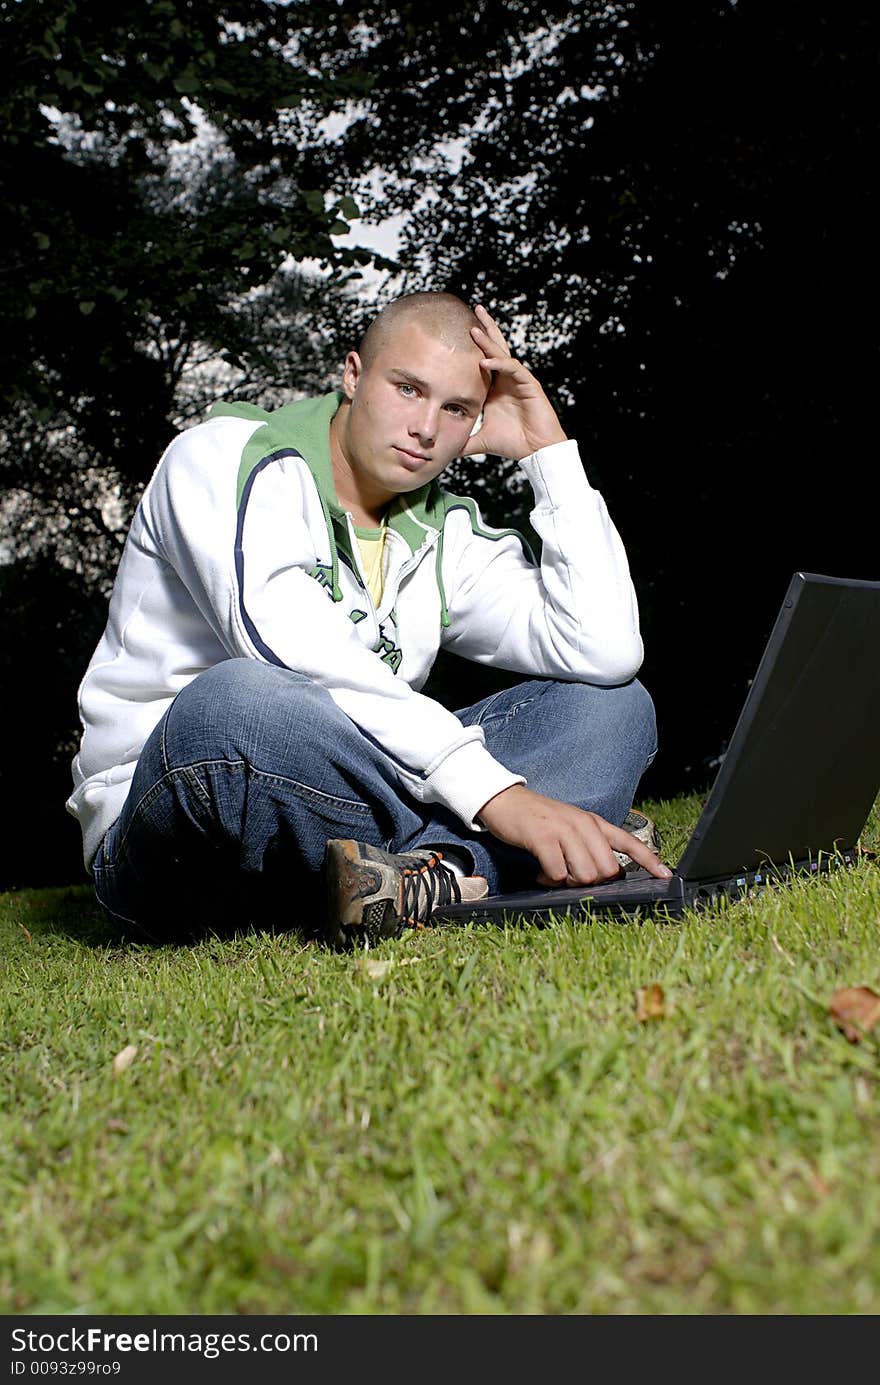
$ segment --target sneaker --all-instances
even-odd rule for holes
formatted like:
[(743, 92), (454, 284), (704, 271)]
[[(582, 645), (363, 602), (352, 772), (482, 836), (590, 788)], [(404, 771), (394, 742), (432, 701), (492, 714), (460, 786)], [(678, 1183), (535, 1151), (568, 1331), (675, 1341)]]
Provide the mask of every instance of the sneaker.
[[(652, 820), (640, 813), (630, 809), (627, 815), (622, 827), (647, 846), (659, 856), (660, 852), (660, 838), (658, 830)], [(643, 868), (627, 854), (619, 851), (613, 851), (614, 856), (627, 874)]]
[(338, 839), (327, 842), (324, 860), (324, 874), (326, 893), (325, 938), (333, 947), (345, 949), (368, 942), (372, 944), (384, 939), (399, 937), (405, 928), (419, 929), (427, 926), (433, 909), (455, 902), (483, 899), (488, 893), (488, 884), (483, 876), (457, 877), (453, 870), (442, 863), (442, 853), (428, 848), (410, 853), (393, 854), (355, 840)]

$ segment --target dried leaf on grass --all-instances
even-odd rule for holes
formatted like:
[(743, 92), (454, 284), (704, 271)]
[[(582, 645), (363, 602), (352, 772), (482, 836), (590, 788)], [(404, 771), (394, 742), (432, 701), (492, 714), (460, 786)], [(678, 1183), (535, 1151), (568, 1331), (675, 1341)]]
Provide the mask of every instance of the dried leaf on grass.
[(837, 1025), (850, 1043), (860, 1042), (864, 1034), (870, 1031), (880, 1020), (880, 997), (871, 988), (862, 986), (841, 988), (833, 993), (829, 1006), (829, 1012)]
[(358, 959), (355, 965), (357, 970), (361, 972), (370, 980), (381, 980), (391, 971), (395, 964), (393, 960), (382, 960), (364, 957)]
[(138, 1052), (137, 1046), (133, 1045), (127, 1045), (113, 1058), (113, 1074), (117, 1075), (129, 1067), (133, 1062)]
[[(422, 956), (408, 957), (400, 957), (392, 959), (375, 959), (368, 956), (359, 957), (354, 967), (369, 979), (374, 980), (380, 980), (387, 976), (392, 969), (413, 965), (440, 955), (439, 953)], [(458, 963), (463, 959), (453, 959)]]
[(32, 942), (32, 936), (29, 931), (23, 924), (19, 923), (18, 925), (21, 930), (24, 934), (28, 942)]
[(508, 1225), (507, 1233), (508, 1247), (508, 1274), (518, 1275), (539, 1269), (552, 1259), (554, 1251), (552, 1240), (543, 1227), (536, 1230), (520, 1223), (513, 1222)]
[(663, 989), (659, 984), (654, 983), (645, 987), (637, 988), (636, 993), (636, 1020), (642, 1022), (655, 1018), (659, 1018), (665, 1016), (665, 997)]

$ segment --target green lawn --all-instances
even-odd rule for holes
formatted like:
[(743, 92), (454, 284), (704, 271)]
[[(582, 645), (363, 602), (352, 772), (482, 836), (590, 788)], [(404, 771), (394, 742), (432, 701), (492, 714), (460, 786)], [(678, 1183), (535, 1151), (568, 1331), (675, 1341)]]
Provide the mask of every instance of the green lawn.
[[(179, 949), (119, 945), (84, 887), (0, 896), (2, 1104), (0, 1111), (0, 1312), (20, 1314), (396, 1314), (873, 1314), (880, 1311), (880, 1026), (850, 1043), (828, 1014), (829, 998), (839, 986), (880, 986), (880, 868), (868, 858), (854, 868), (674, 923), (589, 921), (425, 933), (358, 957), (334, 955), (291, 936), (256, 934)], [(699, 802), (641, 803), (662, 827), (666, 858), (675, 861)], [(637, 991), (655, 983), (664, 989), (664, 1014), (638, 1020)], [(862, 844), (877, 849), (880, 820), (876, 807)], [(131, 1045), (134, 1059), (114, 1074), (114, 1058)]]

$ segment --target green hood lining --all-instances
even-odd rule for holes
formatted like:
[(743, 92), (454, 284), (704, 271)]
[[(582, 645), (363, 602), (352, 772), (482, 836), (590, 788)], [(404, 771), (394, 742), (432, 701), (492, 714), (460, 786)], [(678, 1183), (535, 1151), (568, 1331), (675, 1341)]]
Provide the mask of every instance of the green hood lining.
[[(237, 479), (236, 505), (240, 507), (249, 477), (267, 457), (295, 451), (306, 463), (315, 482), (323, 510), (331, 552), (332, 594), (334, 601), (340, 601), (343, 595), (338, 581), (339, 551), (344, 553), (355, 572), (358, 568), (351, 547), (346, 515), (337, 498), (329, 448), (329, 425), (345, 396), (337, 390), (328, 394), (288, 404), (270, 412), (248, 403), (216, 404), (210, 411), (208, 417), (236, 417), (261, 421), (263, 426), (255, 430), (242, 452)], [(435, 573), (441, 601), (441, 625), (446, 629), (450, 624), (442, 575), (443, 541), (446, 515), (455, 508), (467, 510), (473, 533), (493, 541), (511, 535), (518, 537), (531, 561), (536, 559), (526, 539), (515, 529), (489, 531), (478, 521), (476, 503), (469, 497), (461, 497), (444, 490), (436, 479), (396, 500), (389, 511), (388, 525), (404, 539), (413, 555), (437, 534)]]

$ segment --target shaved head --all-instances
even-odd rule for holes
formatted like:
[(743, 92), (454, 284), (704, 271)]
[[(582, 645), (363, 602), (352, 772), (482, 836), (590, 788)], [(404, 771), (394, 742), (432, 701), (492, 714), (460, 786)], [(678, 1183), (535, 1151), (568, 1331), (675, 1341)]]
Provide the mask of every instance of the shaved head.
[(476, 313), (456, 295), (442, 292), (416, 292), (392, 301), (371, 323), (357, 350), (348, 351), (342, 375), (341, 403), (330, 424), (331, 460), (338, 501), (365, 527), (376, 527), (390, 502), (434, 481), (455, 458), (463, 455), (477, 425), (491, 384), (491, 372), (483, 364), (486, 354), (470, 332), (487, 335)]
[(393, 332), (404, 323), (415, 322), (425, 334), (441, 342), (452, 349), (467, 347), (478, 350), (470, 334), (470, 327), (481, 327), (479, 320), (471, 307), (455, 295), (445, 292), (418, 291), (398, 298), (385, 307), (370, 324), (358, 348), (358, 352), (365, 367), (369, 367), (377, 354), (387, 343)]

